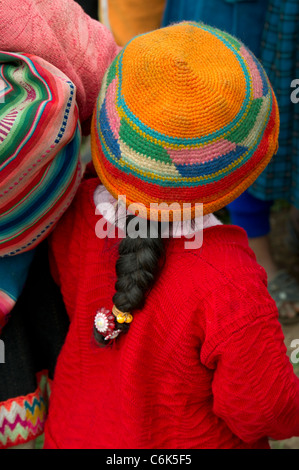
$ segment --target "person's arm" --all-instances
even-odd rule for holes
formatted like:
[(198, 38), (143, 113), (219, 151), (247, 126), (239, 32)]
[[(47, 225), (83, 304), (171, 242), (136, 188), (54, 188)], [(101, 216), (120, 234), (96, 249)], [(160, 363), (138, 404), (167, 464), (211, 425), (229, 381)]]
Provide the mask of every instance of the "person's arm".
[(98, 21), (91, 19), (74, 0), (22, 0), (22, 2), (16, 2), (12, 0), (0, 0), (0, 50), (14, 52), (21, 52), (34, 54), (48, 61), (66, 74), (75, 85), (77, 89), (77, 101), (79, 107), (80, 119), (87, 134), (89, 130), (89, 123), (100, 88), (104, 73), (120, 49), (116, 44), (110, 31)]
[[(299, 379), (295, 376), (292, 365), (287, 357), (283, 333), (279, 323), (276, 307), (273, 301), (265, 296), (260, 305), (255, 304), (249, 300), (243, 297), (243, 309), (248, 311), (249, 321), (240, 327), (232, 326), (233, 332), (230, 336), (226, 330), (224, 341), (217, 344), (212, 341), (208, 347), (204, 348), (203, 361), (207, 367), (215, 369), (214, 377), (212, 386), (214, 399), (214, 412), (227, 423), (232, 432), (245, 442), (251, 442), (266, 436), (278, 440), (299, 436)], [(227, 309), (227, 315), (231, 314)]]

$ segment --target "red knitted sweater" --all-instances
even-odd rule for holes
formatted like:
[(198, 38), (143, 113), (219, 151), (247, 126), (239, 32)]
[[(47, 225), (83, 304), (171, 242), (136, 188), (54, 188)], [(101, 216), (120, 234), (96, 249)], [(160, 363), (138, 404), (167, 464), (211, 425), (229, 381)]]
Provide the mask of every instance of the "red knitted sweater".
[(134, 319), (127, 334), (120, 336), (112, 347), (100, 348), (93, 342), (93, 323), (96, 310), (101, 307), (112, 308), (117, 254), (117, 240), (96, 238), (95, 227), (101, 216), (95, 214), (93, 194), (98, 182), (96, 178), (83, 181), (73, 204), (53, 233), (51, 244), (52, 252), (51, 257), (53, 272), (60, 286), (71, 321), (69, 332), (57, 363), (45, 432), (45, 448), (107, 448), (111, 449), (164, 448), (269, 448), (267, 437), (283, 439), (299, 434), (299, 382), (286, 355), (286, 350), (275, 304), (268, 294), (265, 271), (256, 262), (253, 252), (249, 249), (246, 234), (241, 228), (225, 225), (204, 229), (203, 247), (197, 250), (184, 248), (184, 239), (170, 239), (167, 248), (166, 263), (142, 310), (134, 312)]

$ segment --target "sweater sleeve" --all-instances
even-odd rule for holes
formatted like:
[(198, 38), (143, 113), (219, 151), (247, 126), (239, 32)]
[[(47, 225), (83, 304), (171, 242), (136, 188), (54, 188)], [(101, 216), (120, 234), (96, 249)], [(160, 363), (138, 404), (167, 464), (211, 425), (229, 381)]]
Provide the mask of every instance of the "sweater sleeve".
[[(61, 291), (67, 312), (71, 321), (75, 307), (77, 288), (79, 280), (80, 265), (82, 249), (81, 244), (80, 227), (78, 227), (76, 214), (78, 203), (78, 192), (75, 199), (70, 207), (59, 221), (49, 238), (49, 260), (51, 273), (54, 280), (59, 287)], [(80, 187), (78, 191), (80, 195)]]
[(100, 89), (104, 73), (120, 49), (116, 44), (110, 31), (98, 21), (91, 19), (74, 0), (22, 0), (22, 2), (16, 2), (12, 0), (0, 0), (0, 50), (14, 52), (22, 52), (34, 54), (46, 60), (64, 72), (76, 86), (81, 123), (88, 124)]
[(214, 377), (212, 386), (214, 399), (214, 411), (216, 415), (223, 419), (234, 433), (245, 442), (251, 442), (266, 436), (278, 440), (299, 436), (299, 379), (295, 376), (292, 365), (287, 357), (283, 333), (277, 318), (276, 306), (272, 300), (265, 297), (265, 309), (258, 309), (256, 305), (244, 298), (244, 310), (248, 309), (249, 321), (241, 326), (234, 325), (231, 335), (227, 331), (223, 342), (210, 343), (209, 352), (205, 357), (205, 365), (215, 369)]

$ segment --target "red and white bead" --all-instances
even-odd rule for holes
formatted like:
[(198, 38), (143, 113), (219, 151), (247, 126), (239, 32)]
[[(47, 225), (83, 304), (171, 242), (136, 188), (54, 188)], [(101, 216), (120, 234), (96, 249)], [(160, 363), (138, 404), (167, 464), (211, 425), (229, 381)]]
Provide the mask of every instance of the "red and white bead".
[(114, 330), (111, 334), (108, 334), (107, 337), (106, 335), (104, 339), (105, 341), (109, 340), (113, 340), (114, 339), (120, 334), (121, 330), (117, 329), (118, 330)]
[(95, 316), (94, 323), (96, 330), (103, 335), (110, 335), (114, 332), (115, 326), (114, 315), (108, 310), (104, 308), (100, 308), (97, 312)]

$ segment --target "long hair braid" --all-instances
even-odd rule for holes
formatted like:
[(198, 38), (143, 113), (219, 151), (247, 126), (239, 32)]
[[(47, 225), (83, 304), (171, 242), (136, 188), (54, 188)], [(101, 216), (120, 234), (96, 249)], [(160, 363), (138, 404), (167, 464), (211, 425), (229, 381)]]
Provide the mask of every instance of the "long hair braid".
[[(128, 231), (128, 227), (131, 222), (136, 220), (134, 215), (128, 215), (126, 219), (126, 237), (121, 240), (118, 249), (119, 257), (116, 263), (116, 273), (117, 279), (115, 285), (116, 292), (113, 297), (113, 301), (116, 308), (122, 312), (132, 312), (136, 309), (140, 309), (144, 306), (147, 295), (154, 284), (160, 271), (165, 252), (163, 240), (161, 236), (161, 223), (156, 223), (155, 227), (156, 229), (153, 237), (153, 224), (148, 221), (139, 225), (138, 236), (133, 238)], [(107, 344), (103, 336), (94, 327), (94, 335), (97, 342), (101, 345)], [(123, 333), (128, 331), (131, 323), (118, 323), (116, 320), (116, 328)]]

